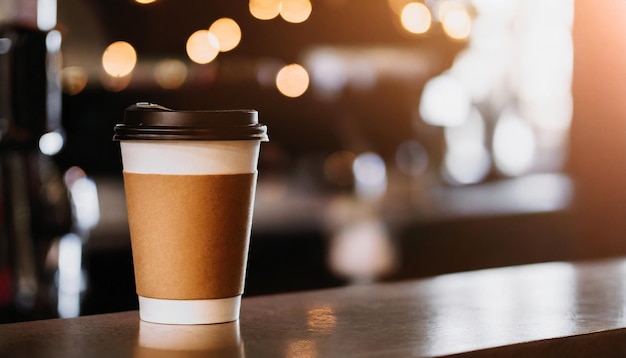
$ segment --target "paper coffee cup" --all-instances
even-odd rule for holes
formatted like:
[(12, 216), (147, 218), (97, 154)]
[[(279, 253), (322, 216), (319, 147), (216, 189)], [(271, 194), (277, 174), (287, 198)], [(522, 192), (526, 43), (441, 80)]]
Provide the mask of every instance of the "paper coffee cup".
[(244, 284), (255, 193), (260, 142), (267, 141), (266, 127), (258, 124), (257, 111), (174, 111), (157, 105), (140, 103), (126, 109), (124, 123), (116, 124), (114, 140), (120, 141), (124, 179), (140, 318), (148, 322), (178, 324), (204, 324), (234, 321), (238, 319)]

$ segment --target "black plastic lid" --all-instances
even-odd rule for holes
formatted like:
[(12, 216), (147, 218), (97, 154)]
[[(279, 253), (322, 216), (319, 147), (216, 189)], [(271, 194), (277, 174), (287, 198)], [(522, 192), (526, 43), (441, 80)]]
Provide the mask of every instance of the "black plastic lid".
[(207, 110), (197, 111), (173, 110), (153, 103), (141, 102), (126, 108), (124, 115), (124, 122), (115, 125), (113, 140), (223, 140), (253, 140), (268, 141), (267, 130), (266, 126), (258, 123), (258, 112), (254, 110)]

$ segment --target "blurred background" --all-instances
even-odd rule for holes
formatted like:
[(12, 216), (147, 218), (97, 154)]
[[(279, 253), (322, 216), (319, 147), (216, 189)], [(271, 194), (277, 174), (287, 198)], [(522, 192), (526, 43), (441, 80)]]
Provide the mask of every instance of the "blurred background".
[(364, 0), (250, 0), (246, 1), (164, 0), (0, 0), (0, 323), (137, 309), (118, 142), (112, 142), (113, 126), (122, 119), (124, 109), (133, 103), (149, 101), (177, 109), (257, 109), (272, 139), (262, 147), (245, 296), (249, 296), (416, 278), (460, 271), (559, 260), (581, 260), (626, 255), (626, 104), (626, 2), (619, 0)]

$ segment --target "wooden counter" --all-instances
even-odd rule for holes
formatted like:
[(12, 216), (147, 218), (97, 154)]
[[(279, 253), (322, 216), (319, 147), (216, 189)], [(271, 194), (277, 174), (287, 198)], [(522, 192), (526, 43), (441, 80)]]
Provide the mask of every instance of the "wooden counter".
[(157, 357), (161, 356), (196, 357), (436, 357), (451, 355), (461, 357), (623, 357), (626, 352), (626, 259), (580, 263), (548, 263), (444, 275), (422, 280), (360, 286), (244, 299), (240, 322), (202, 326), (170, 326), (140, 322), (137, 311), (111, 314), (0, 325), (0, 357)]

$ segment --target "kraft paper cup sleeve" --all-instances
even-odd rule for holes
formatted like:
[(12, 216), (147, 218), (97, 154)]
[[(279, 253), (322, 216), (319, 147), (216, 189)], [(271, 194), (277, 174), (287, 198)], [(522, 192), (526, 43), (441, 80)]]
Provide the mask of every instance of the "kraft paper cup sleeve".
[(243, 294), (245, 271), (248, 251), (256, 173), (229, 175), (170, 175), (164, 176), (145, 174), (124, 173), (131, 239), (134, 261), (137, 291), (140, 296), (152, 298), (193, 300), (232, 297)]

